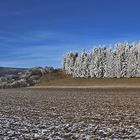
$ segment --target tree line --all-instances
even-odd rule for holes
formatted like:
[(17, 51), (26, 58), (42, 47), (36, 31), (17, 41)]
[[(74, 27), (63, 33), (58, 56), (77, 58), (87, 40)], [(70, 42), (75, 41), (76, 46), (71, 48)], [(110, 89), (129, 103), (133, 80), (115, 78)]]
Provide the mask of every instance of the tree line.
[(67, 74), (70, 74), (74, 76), (72, 77), (80, 77), (87, 78), (89, 77), (94, 78), (92, 77), (102, 78), (106, 77), (107, 78), (115, 78), (128, 77), (126, 78), (133, 77), (140, 77), (140, 42), (135, 43), (137, 42), (131, 44), (127, 43), (119, 43), (114, 46), (114, 48), (104, 47), (100, 46), (89, 51), (88, 52), (84, 51), (80, 53), (74, 52), (69, 52), (64, 56), (63, 61), (63, 67)]

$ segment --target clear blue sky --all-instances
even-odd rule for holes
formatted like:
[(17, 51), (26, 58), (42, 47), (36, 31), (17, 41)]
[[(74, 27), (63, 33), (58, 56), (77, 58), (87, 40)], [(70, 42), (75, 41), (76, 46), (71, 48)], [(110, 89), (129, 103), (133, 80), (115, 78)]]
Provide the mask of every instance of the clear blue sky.
[(107, 45), (127, 40), (131, 42), (140, 39), (140, 0), (0, 0), (0, 66), (21, 67), (48, 66), (61, 67), (61, 60), (63, 55), (70, 50), (75, 51), (79, 51), (91, 49), (95, 45), (103, 44)]

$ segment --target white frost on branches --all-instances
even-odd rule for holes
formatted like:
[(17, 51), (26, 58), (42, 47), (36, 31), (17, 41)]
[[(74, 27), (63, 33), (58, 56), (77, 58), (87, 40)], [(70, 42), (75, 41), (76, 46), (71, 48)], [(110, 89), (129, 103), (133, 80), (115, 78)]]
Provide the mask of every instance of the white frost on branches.
[(136, 43), (130, 44), (126, 43), (120, 44), (116, 44), (114, 49), (107, 48), (100, 46), (88, 52), (82, 52), (78, 54), (79, 53), (74, 52), (70, 52), (65, 55), (63, 59), (63, 67), (67, 74), (71, 74), (75, 77), (79, 77), (86, 78), (91, 77), (91, 78), (95, 77), (99, 78), (101, 77), (114, 78), (128, 77), (126, 78), (133, 77), (140, 77), (140, 42), (138, 42)]

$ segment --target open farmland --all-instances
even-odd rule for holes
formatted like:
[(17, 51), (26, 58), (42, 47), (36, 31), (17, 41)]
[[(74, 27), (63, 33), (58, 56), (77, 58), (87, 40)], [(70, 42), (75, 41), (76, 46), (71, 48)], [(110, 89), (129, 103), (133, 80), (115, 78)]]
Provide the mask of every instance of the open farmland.
[(61, 139), (65, 140), (76, 139), (85, 139), (89, 140), (96, 139), (115, 139), (113, 140), (122, 139), (140, 139), (140, 88), (127, 88), (123, 89), (115, 88), (107, 88), (97, 89), (99, 88), (73, 89), (26, 89), (22, 89), (10, 89), (0, 90), (0, 139), (16, 139), (50, 139), (57, 140)]

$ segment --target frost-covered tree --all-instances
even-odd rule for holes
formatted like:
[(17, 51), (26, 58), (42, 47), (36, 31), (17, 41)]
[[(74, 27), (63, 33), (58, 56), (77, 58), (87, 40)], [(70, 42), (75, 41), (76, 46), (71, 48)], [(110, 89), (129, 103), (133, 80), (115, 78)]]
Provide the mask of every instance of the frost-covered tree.
[(137, 42), (135, 45), (135, 46), (137, 50), (138, 55), (137, 53), (138, 56), (137, 57), (137, 74), (138, 72), (137, 77), (140, 77), (140, 42)]
[(104, 77), (114, 77), (114, 54), (111, 49), (107, 49), (106, 54), (106, 59), (105, 72)]
[(85, 78), (90, 77), (89, 66), (90, 62), (89, 58), (89, 54), (85, 52), (84, 52), (81, 54), (82, 60), (81, 70), (82, 68), (81, 73), (82, 71), (81, 76), (82, 77), (87, 77)]
[(63, 67), (66, 72), (66, 73), (71, 74), (75, 77), (82, 77), (86, 78), (91, 77), (91, 78), (95, 77), (99, 78), (101, 77), (114, 78), (114, 77), (118, 78), (125, 77), (140, 77), (140, 42), (129, 44), (127, 42), (122, 44), (119, 43), (115, 45), (115, 48), (111, 49), (100, 46), (88, 52), (83, 52), (79, 53), (79, 54), (74, 52), (70, 52), (64, 56), (63, 63)]
[(74, 70), (74, 65), (76, 58), (78, 55), (78, 54), (74, 52), (69, 52), (71, 53), (66, 54), (63, 59), (63, 66), (66, 71), (66, 73), (71, 74), (73, 74)]
[(92, 53), (89, 53), (89, 61), (90, 59), (89, 64), (89, 71), (90, 77), (99, 77), (97, 78), (102, 77), (104, 77), (105, 72), (106, 58), (106, 48), (98, 47), (100, 48), (95, 48), (95, 49), (90, 52)]
[(91, 78), (96, 77), (97, 66), (96, 65), (96, 49), (94, 49), (94, 51), (93, 49), (89, 55), (90, 59), (89, 69), (90, 73), (90, 76)]

